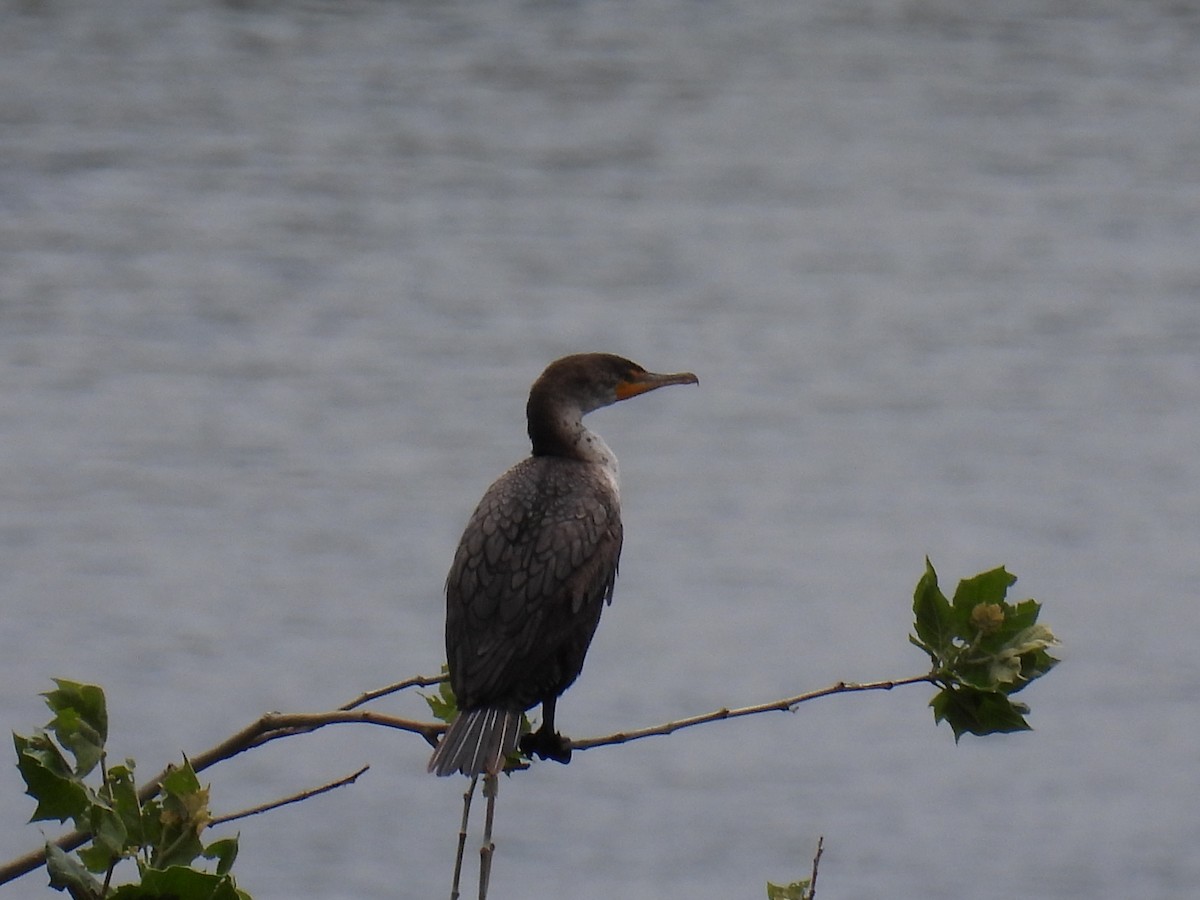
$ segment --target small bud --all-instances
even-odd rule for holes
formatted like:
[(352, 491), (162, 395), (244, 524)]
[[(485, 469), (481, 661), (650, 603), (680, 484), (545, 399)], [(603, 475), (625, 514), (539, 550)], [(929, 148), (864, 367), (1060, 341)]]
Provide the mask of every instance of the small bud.
[(989, 603), (980, 603), (973, 608), (969, 618), (970, 622), (980, 633), (985, 635), (994, 633), (1002, 627), (1004, 620), (1004, 613), (1002, 608), (999, 604)]

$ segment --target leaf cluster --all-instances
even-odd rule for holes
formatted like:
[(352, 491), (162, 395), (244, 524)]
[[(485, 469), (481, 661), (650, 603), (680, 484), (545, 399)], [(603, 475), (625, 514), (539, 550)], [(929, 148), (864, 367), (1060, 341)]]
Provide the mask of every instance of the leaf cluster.
[[(249, 900), (249, 895), (237, 888), (229, 871), (238, 853), (237, 837), (222, 839), (204, 846), (200, 835), (211, 820), (208, 805), (208, 788), (201, 785), (188, 759), (167, 771), (154, 795), (141, 797), (135, 783), (133, 759), (113, 766), (106, 765), (105, 744), (108, 732), (106, 701), (101, 687), (55, 678), (57, 688), (43, 695), (55, 717), (31, 736), (13, 735), (19, 770), (27, 786), (26, 793), (38, 802), (31, 821), (72, 821), (77, 830), (91, 834), (91, 841), (73, 856), (50, 842), (46, 848), (51, 887), (68, 892), (74, 900), (147, 900), (169, 896), (181, 900)], [(109, 889), (114, 867), (125, 859), (135, 861), (141, 881)], [(199, 858), (215, 861), (214, 873), (192, 868)]]
[(965, 733), (981, 735), (1029, 730), (1025, 717), (1030, 708), (1011, 697), (1058, 664), (1047, 649), (1058, 642), (1049, 628), (1037, 622), (1042, 605), (1031, 598), (1012, 605), (1005, 598), (1016, 577), (1001, 567), (960, 581), (952, 599), (948, 600), (939, 588), (935, 570), (927, 558), (925, 572), (915, 588), (913, 608), (916, 634), (908, 639), (928, 654), (933, 664), (931, 679), (941, 689), (931, 702), (936, 722), (948, 721), (957, 740)]

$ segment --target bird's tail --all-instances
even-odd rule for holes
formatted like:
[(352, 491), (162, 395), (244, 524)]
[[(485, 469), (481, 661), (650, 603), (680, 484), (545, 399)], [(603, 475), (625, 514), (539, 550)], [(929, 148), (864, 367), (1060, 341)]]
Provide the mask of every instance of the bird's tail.
[(522, 712), (496, 707), (484, 707), (461, 712), (450, 725), (434, 752), (428, 764), (428, 771), (440, 776), (446, 776), (458, 771), (469, 776), (484, 774), (498, 774), (503, 768), (506, 757), (516, 750), (521, 730)]

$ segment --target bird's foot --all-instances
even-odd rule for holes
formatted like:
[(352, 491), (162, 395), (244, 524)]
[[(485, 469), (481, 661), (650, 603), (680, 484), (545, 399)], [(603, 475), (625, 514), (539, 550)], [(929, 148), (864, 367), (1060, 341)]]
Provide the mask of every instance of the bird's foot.
[(557, 732), (548, 732), (543, 729), (527, 734), (521, 738), (519, 746), (522, 753), (531, 758), (536, 756), (542, 759), (549, 759), (564, 764), (570, 763), (572, 752), (569, 740)]

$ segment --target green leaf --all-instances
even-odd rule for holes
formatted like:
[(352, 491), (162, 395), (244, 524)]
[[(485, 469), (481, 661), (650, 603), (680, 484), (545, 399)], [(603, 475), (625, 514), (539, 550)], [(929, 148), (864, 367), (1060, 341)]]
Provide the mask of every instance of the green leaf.
[(119, 818), (127, 834), (127, 846), (137, 847), (145, 843), (141, 804), (138, 798), (133, 772), (133, 760), (127, 760), (125, 765), (110, 766), (107, 773), (107, 781), (100, 791), (101, 797)]
[[(1046, 648), (1056, 642), (1056, 638), (1048, 628), (1042, 625), (1034, 625), (1023, 629), (1011, 637), (996, 655), (994, 666), (1001, 670), (1002, 675), (996, 678), (998, 682), (1013, 683), (1019, 680), (1030, 680), (1045, 673), (1040, 671), (1035, 673), (1035, 661), (1040, 653), (1049, 658), (1045, 652)], [(1026, 661), (1031, 663), (1029, 671), (1024, 670)]]
[(98, 803), (91, 806), (90, 829), (93, 839), (89, 846), (80, 850), (78, 854), (90, 871), (98, 873), (103, 872), (111, 865), (125, 856), (128, 838), (128, 833), (122, 820), (112, 809)]
[(108, 720), (104, 693), (100, 687), (61, 679), (54, 679), (59, 688), (42, 695), (55, 716), (48, 726), (63, 747), (76, 758), (75, 773), (82, 777), (92, 771), (102, 758), (108, 729)]
[(804, 880), (783, 885), (767, 882), (766, 889), (768, 900), (807, 900), (811, 897), (809, 880)]
[[(433, 716), (440, 721), (448, 723), (452, 722), (457, 715), (458, 709), (456, 698), (448, 680), (440, 683), (435, 694), (420, 694), (428, 705)], [(447, 667), (443, 665), (442, 670), (446, 671)]]
[(14, 743), (18, 758), (17, 766), (27, 786), (26, 793), (38, 802), (30, 821), (56, 820), (62, 822), (71, 819), (80, 827), (86, 827), (86, 816), (92, 800), (91, 792), (74, 773), (59, 749), (47, 735), (39, 733), (30, 738), (13, 733)]
[(1040, 646), (1022, 653), (1017, 657), (1020, 667), (1020, 677), (1011, 684), (1004, 686), (1005, 693), (1010, 694), (1016, 693), (1022, 690), (1035, 680), (1043, 676), (1058, 664), (1059, 660), (1048, 653), (1046, 649)]
[(1009, 733), (1031, 729), (1021, 713), (1028, 710), (1010, 701), (1003, 693), (977, 690), (967, 687), (946, 688), (937, 694), (931, 702), (936, 722), (946, 721), (951, 727), (957, 742), (965, 732), (980, 736), (997, 733)]
[(216, 871), (218, 875), (223, 875), (228, 873), (237, 857), (238, 851), (238, 836), (215, 841), (206, 847), (203, 853), (204, 858), (217, 860)]
[(150, 864), (157, 869), (165, 869), (174, 866), (186, 866), (204, 851), (198, 836), (211, 820), (208, 804), (209, 790), (201, 786), (189, 761), (185, 758), (183, 764), (172, 769), (162, 780), (161, 808), (158, 814), (161, 831), (157, 834)]
[(164, 795), (185, 797), (202, 789), (197, 776), (187, 757), (180, 766), (171, 766), (169, 772), (162, 778), (162, 788)]
[(1036, 624), (1041, 611), (1041, 604), (1032, 599), (1027, 599), (1008, 608), (1006, 620), (1014, 632), (1029, 628)]
[(175, 827), (164, 827), (162, 844), (153, 850), (150, 866), (157, 870), (188, 865), (204, 852), (197, 831), (191, 828), (174, 826)]
[(246, 896), (238, 891), (231, 876), (213, 874), (181, 866), (172, 866), (165, 869), (146, 869), (139, 885), (124, 885), (109, 895), (114, 900), (163, 900), (167, 898), (174, 900), (242, 900)]
[(984, 655), (967, 661), (961, 655), (955, 659), (949, 668), (943, 669), (941, 673), (944, 683), (982, 692), (996, 691), (999, 686), (993, 671), (993, 664), (997, 661), (993, 655)]
[(1002, 566), (960, 581), (956, 589), (952, 604), (956, 612), (963, 617), (968, 617), (978, 604), (1003, 604), (1009, 588), (1017, 579)]
[(1023, 681), (1014, 686), (1010, 693), (1014, 693), (1022, 689), (1034, 680), (1046, 674), (1058, 664), (1060, 660), (1052, 656), (1046, 650), (1040, 650), (1022, 656), (1022, 673)]
[(937, 660), (949, 650), (956, 631), (953, 610), (938, 586), (936, 573), (930, 561), (926, 557), (926, 571), (919, 581), (914, 593), (913, 610), (918, 641), (914, 641)]
[(118, 860), (104, 848), (93, 843), (78, 849), (77, 854), (86, 869), (90, 872), (97, 874), (102, 874)]
[(74, 858), (53, 843), (46, 842), (46, 864), (50, 879), (49, 886), (59, 891), (66, 890), (70, 892), (73, 898), (100, 898), (103, 886)]

